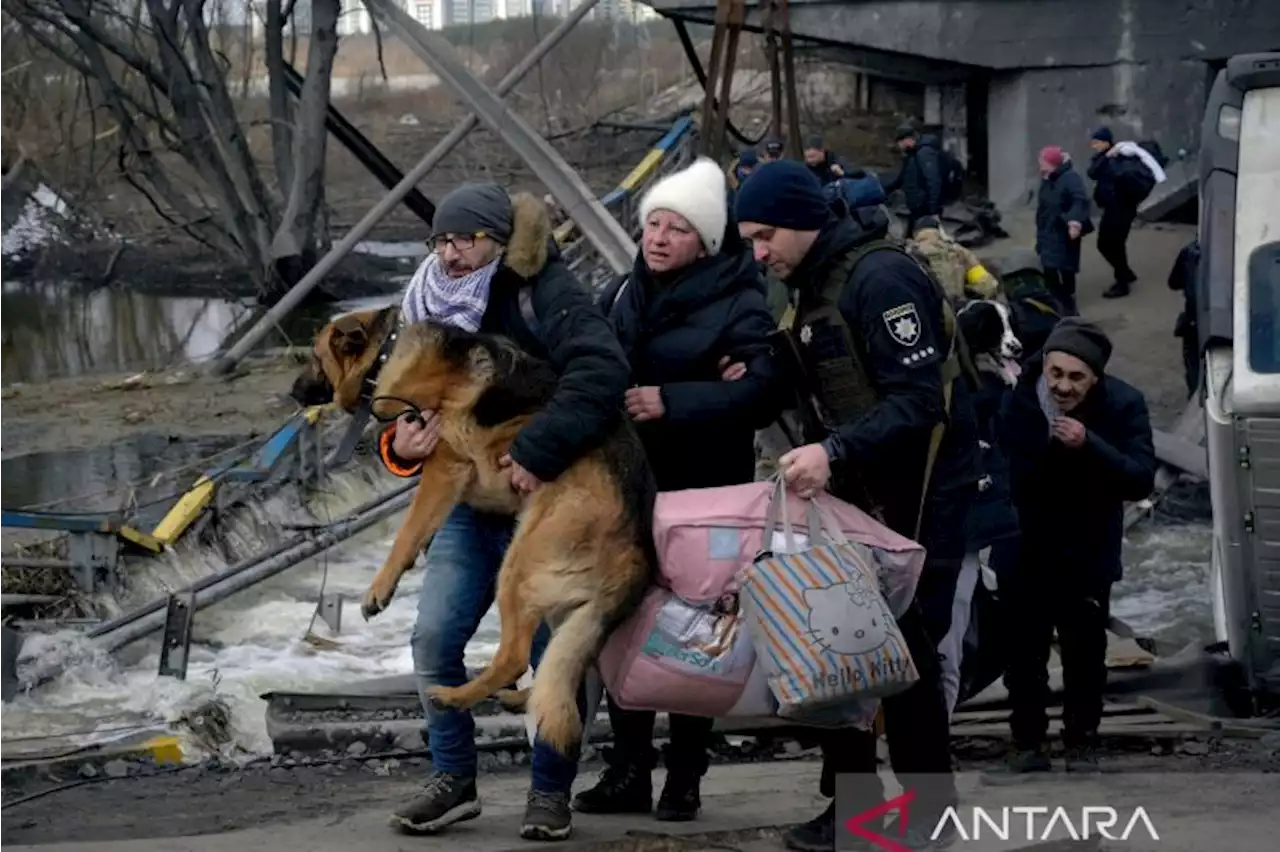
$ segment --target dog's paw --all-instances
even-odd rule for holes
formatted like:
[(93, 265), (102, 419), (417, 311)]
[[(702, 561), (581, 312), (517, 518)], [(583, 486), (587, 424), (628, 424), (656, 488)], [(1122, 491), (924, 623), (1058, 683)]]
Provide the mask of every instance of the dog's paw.
[(361, 606), (361, 612), (364, 619), (368, 620), (386, 609), (394, 596), (396, 589), (396, 583), (383, 581), (378, 575), (364, 595)]
[(530, 688), (522, 689), (502, 689), (497, 691), (494, 696), (505, 711), (513, 713), (522, 713), (526, 710), (526, 706), (531, 692)]

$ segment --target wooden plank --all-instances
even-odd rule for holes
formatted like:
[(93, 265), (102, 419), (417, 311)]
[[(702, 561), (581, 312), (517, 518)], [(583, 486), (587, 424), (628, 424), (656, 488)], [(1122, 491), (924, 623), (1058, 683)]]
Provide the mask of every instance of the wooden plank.
[[(1138, 721), (1122, 724), (1117, 724), (1104, 719), (1097, 732), (1103, 737), (1179, 738), (1206, 734), (1205, 728), (1198, 726), (1165, 719), (1161, 721), (1146, 722)], [(952, 737), (976, 737), (1006, 739), (1011, 739), (1011, 730), (1009, 724), (988, 723), (952, 727), (951, 733)], [(1050, 719), (1048, 733), (1052, 735), (1061, 733), (1062, 723), (1060, 719)]]
[(5, 593), (0, 595), (0, 606), (8, 607), (13, 606), (54, 603), (64, 599), (59, 595), (24, 594), (16, 593)]
[(1272, 733), (1280, 732), (1280, 720), (1264, 719), (1238, 719), (1219, 717), (1171, 704), (1149, 696), (1139, 696), (1138, 700), (1140, 704), (1175, 720), (1184, 723), (1198, 725), (1206, 732), (1220, 733), (1225, 736), (1244, 738), (1260, 738)]
[[(1008, 708), (994, 710), (979, 710), (957, 711), (953, 714), (952, 722), (953, 726), (964, 724), (997, 721), (1007, 721), (1011, 712)], [(1103, 710), (1104, 718), (1137, 715), (1151, 715), (1154, 710), (1137, 704), (1105, 704)], [(1051, 718), (1060, 718), (1063, 709), (1060, 705), (1046, 708), (1047, 715)]]

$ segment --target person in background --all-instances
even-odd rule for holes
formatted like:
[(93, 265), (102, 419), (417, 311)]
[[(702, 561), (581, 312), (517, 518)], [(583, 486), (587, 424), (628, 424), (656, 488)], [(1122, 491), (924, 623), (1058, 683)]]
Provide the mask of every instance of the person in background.
[(826, 149), (821, 136), (816, 133), (808, 137), (805, 143), (804, 159), (807, 166), (824, 186), (846, 176), (848, 169), (841, 159), (832, 152)]
[(912, 241), (930, 263), (930, 267), (949, 298), (957, 306), (972, 298), (993, 300), (1000, 294), (999, 283), (974, 253), (951, 238), (943, 232), (937, 217), (928, 216), (918, 220)]
[(1043, 272), (1051, 291), (1068, 316), (1077, 315), (1076, 278), (1080, 268), (1081, 237), (1092, 231), (1088, 200), (1083, 181), (1060, 146), (1049, 145), (1040, 150), (1038, 161), (1041, 178), (1038, 194), (1036, 218), (1036, 252), (1043, 266)]
[(1011, 622), (1010, 657), (1005, 679), (1012, 707), (1011, 724), (1014, 746), (1006, 768), (1018, 773), (1051, 769), (1046, 749), (1049, 653), (1056, 627), (1064, 680), (1063, 733), (1068, 771), (1096, 770), (1095, 746), (1106, 681), (1105, 657), (1112, 585), (1122, 577), (1123, 502), (1147, 499), (1152, 492), (1157, 464), (1147, 406), (1141, 392), (1105, 371), (1113, 346), (1099, 327), (1078, 318), (1065, 318), (1052, 331), (1041, 353), (1029, 362), (1014, 391), (1004, 397), (998, 421), (999, 444), (1009, 459), (1013, 496), (1021, 528), (1019, 557), (1007, 594)]
[(899, 126), (894, 140), (903, 155), (903, 162), (897, 175), (883, 187), (887, 194), (902, 189), (909, 216), (906, 229), (908, 237), (914, 233), (918, 220), (927, 216), (940, 217), (943, 209), (943, 174), (939, 141), (931, 134), (921, 135), (914, 124), (909, 123)]
[(1201, 370), (1200, 344), (1198, 330), (1197, 281), (1201, 250), (1197, 239), (1192, 241), (1180, 250), (1169, 276), (1168, 285), (1171, 290), (1183, 292), (1184, 298), (1184, 308), (1176, 320), (1174, 334), (1181, 339), (1184, 375), (1189, 397), (1194, 396), (1200, 386)]
[[(846, 204), (829, 202), (818, 179), (803, 164), (788, 161), (764, 165), (740, 191), (736, 209), (741, 234), (753, 245), (754, 256), (799, 293), (791, 332), (806, 386), (800, 390), (818, 399), (826, 427), (812, 428), (803, 445), (782, 455), (778, 465), (789, 487), (804, 498), (824, 489), (883, 518), (887, 526), (924, 544), (929, 554), (912, 604), (899, 623), (921, 677), (910, 689), (884, 699), (884, 715), (892, 765), (900, 782), (919, 796), (907, 833), (911, 843), (926, 844), (940, 814), (955, 801), (948, 720), (941, 688), (937, 644), (949, 629), (956, 582), (966, 547), (964, 525), (980, 475), (975, 417), (953, 348), (954, 339), (942, 290), (912, 257), (887, 239), (889, 220), (880, 208), (849, 211)], [(876, 773), (876, 736), (870, 731), (848, 728), (823, 732), (822, 795), (834, 797), (835, 777), (842, 772), (857, 775), (858, 797), (868, 808), (882, 801), (884, 792)], [(798, 850), (831, 850), (836, 840), (834, 802), (820, 816), (787, 832), (786, 845)]]
[[(630, 368), (610, 324), (553, 247), (548, 206), (531, 196), (513, 198), (498, 184), (467, 184), (446, 195), (437, 208), (429, 243), (434, 249), (414, 275), (402, 299), (401, 316), (405, 323), (432, 321), (509, 338), (521, 350), (549, 362), (559, 375), (557, 388), (547, 405), (519, 431), (501, 462), (510, 469), (512, 488), (526, 494), (561, 475), (580, 455), (600, 443), (620, 419)], [(431, 685), (459, 686), (468, 680), (463, 653), (494, 598), (496, 578), (514, 531), (515, 519), (457, 504), (428, 546), (411, 648), (421, 695)], [(419, 794), (395, 812), (394, 824), (410, 834), (430, 834), (480, 815), (474, 719), (469, 711), (439, 708), (423, 698), (432, 771)], [(520, 832), (525, 839), (562, 840), (571, 833), (570, 789), (577, 772), (578, 755), (564, 755), (539, 740), (534, 742), (531, 787)], [(414, 476), (438, 443), (440, 416), (426, 411), (422, 420), (403, 416), (381, 433), (378, 445), (383, 464), (396, 476)], [(535, 669), (547, 639), (545, 625), (535, 640), (533, 654)]]
[[(641, 249), (630, 274), (613, 283), (602, 296), (632, 369), (625, 405), (642, 441), (660, 492), (750, 483), (755, 470), (754, 433), (778, 415), (774, 366), (767, 340), (775, 325), (766, 306), (765, 287), (759, 268), (727, 213), (725, 177), (712, 160), (703, 157), (686, 169), (659, 180), (640, 201)], [(648, 813), (653, 807), (651, 776), (658, 755), (652, 745), (655, 713), (620, 709), (610, 696), (608, 705), (615, 745), (604, 753), (607, 767), (594, 787), (575, 796), (574, 809), (589, 813)], [(670, 714), (670, 743), (664, 754), (667, 776), (657, 807), (658, 820), (693, 820), (700, 807), (699, 781), (706, 771), (713, 719)], [(730, 362), (741, 366), (735, 381), (723, 381), (720, 374)]]
[(741, 184), (760, 164), (760, 158), (755, 148), (746, 148), (735, 157), (726, 171), (726, 175), (729, 198), (729, 208), (732, 209), (732, 200), (736, 197), (736, 193)]
[(1098, 229), (1098, 250), (1114, 270), (1114, 284), (1102, 294), (1107, 298), (1119, 298), (1128, 295), (1137, 277), (1129, 265), (1127, 254), (1127, 240), (1139, 206), (1155, 185), (1166, 178), (1160, 164), (1144, 149), (1134, 142), (1116, 142), (1110, 127), (1102, 126), (1093, 133), (1090, 144), (1094, 152), (1087, 175), (1095, 181), (1094, 199), (1102, 213)]
[(785, 147), (784, 143), (780, 138), (772, 137), (765, 141), (760, 159), (762, 164), (777, 161), (783, 159)]

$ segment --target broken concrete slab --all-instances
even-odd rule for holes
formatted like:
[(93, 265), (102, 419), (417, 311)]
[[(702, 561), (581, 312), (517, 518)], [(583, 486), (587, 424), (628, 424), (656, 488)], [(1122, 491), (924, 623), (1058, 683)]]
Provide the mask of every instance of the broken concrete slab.
[(1197, 197), (1199, 185), (1198, 163), (1194, 158), (1169, 162), (1165, 167), (1166, 180), (1155, 186), (1151, 193), (1139, 206), (1138, 217), (1144, 221), (1152, 222), (1161, 220)]

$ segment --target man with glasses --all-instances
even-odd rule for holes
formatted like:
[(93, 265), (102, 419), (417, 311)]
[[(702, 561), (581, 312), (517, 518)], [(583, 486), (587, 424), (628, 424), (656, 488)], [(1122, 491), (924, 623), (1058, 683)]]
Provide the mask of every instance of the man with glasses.
[[(408, 324), (428, 320), (509, 338), (529, 354), (549, 362), (561, 377), (554, 397), (520, 431), (501, 462), (511, 470), (513, 488), (526, 494), (558, 476), (613, 429), (619, 419), (631, 370), (609, 323), (560, 257), (552, 241), (550, 214), (544, 202), (526, 193), (511, 197), (497, 184), (471, 184), (456, 189), (442, 200), (433, 219), (432, 252), (416, 272), (404, 294), (400, 318)], [(513, 518), (484, 513), (459, 503), (430, 543), (411, 645), (421, 695), (432, 685), (458, 686), (468, 681), (463, 653), (494, 598), (495, 581), (514, 528)], [(420, 794), (396, 812), (392, 824), (409, 833), (429, 834), (481, 814), (476, 788), (477, 756), (471, 712), (436, 708), (424, 699), (433, 770)], [(520, 834), (527, 839), (562, 840), (570, 834), (569, 792), (576, 773), (578, 755), (564, 756), (537, 740), (532, 759), (532, 785)], [(378, 442), (387, 469), (400, 476), (413, 476), (438, 442), (439, 417), (424, 411), (422, 420), (407, 416), (388, 426)], [(545, 625), (534, 642), (535, 666), (547, 640)]]

